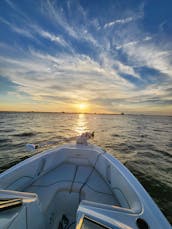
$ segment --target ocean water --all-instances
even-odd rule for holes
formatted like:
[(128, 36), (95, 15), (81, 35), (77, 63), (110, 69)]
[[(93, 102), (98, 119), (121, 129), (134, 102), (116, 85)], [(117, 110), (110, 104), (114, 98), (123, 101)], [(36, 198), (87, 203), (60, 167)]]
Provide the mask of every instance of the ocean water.
[[(0, 112), (0, 173), (18, 162), (27, 158), (48, 148), (52, 148), (62, 144), (74, 142), (75, 137), (86, 131), (95, 131), (95, 138), (90, 142), (101, 147), (113, 155), (128, 167), (129, 170), (135, 175), (155, 201), (170, 222), (172, 223), (172, 136), (172, 117), (164, 116), (125, 115), (109, 115), (75, 114), (49, 113), (16, 113)], [(43, 146), (33, 152), (27, 152), (25, 146), (27, 143), (42, 144)]]

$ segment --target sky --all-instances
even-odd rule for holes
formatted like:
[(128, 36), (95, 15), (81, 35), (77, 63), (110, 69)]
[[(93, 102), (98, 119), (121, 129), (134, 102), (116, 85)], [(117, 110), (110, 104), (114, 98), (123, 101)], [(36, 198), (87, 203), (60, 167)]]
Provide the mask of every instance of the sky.
[(69, 112), (116, 113), (172, 115), (172, 0), (166, 0), (63, 0), (0, 0), (0, 111), (32, 111)]

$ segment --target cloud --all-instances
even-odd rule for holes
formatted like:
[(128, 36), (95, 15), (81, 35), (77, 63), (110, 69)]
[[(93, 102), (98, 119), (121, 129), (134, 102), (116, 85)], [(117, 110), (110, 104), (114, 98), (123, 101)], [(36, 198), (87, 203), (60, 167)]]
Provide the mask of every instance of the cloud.
[(65, 47), (69, 47), (68, 43), (60, 36), (58, 36), (42, 29), (37, 27), (35, 27), (35, 32), (39, 34), (41, 36), (51, 41), (61, 45)]
[[(15, 59), (4, 57), (0, 58), (2, 64), (1, 68), (2, 72), (8, 72), (8, 79), (12, 81), (12, 82), (16, 82), (19, 86), (17, 89), (19, 93), (25, 92), (26, 93), (36, 100), (42, 100), (46, 97), (50, 99), (49, 95), (55, 98), (59, 95), (63, 97), (69, 98), (75, 101), (85, 100), (89, 100), (93, 98), (98, 95), (101, 97), (105, 97), (109, 96), (109, 92), (115, 96), (117, 93), (119, 97), (123, 92), (124, 94), (127, 86), (127, 89), (132, 88), (131, 84), (119, 77), (117, 73), (111, 69), (103, 68), (99, 63), (94, 61), (89, 56), (74, 54), (76, 55), (63, 54), (56, 56), (49, 55), (30, 50), (30, 56), (26, 58), (22, 59)], [(112, 85), (111, 80), (115, 80), (116, 84)]]
[(15, 25), (1, 17), (0, 16), (0, 21), (5, 24), (9, 26), (11, 30), (12, 30), (18, 34), (23, 35), (21, 36), (27, 37), (33, 39), (35, 39), (36, 40), (32, 34), (33, 33), (29, 30), (25, 28), (21, 28)]
[(147, 42), (153, 39), (152, 38), (151, 36), (146, 36), (146, 37), (133, 41), (125, 42), (127, 43), (122, 43), (121, 45), (117, 45), (116, 47), (117, 51), (118, 49), (122, 49), (132, 46), (130, 47), (134, 46), (133, 47), (136, 45), (143, 45), (143, 43)]
[[(91, 25), (89, 24), (93, 25), (93, 22), (88, 19), (86, 13), (79, 3), (78, 3), (77, 7), (75, 4), (75, 13), (71, 15), (71, 6), (72, 2), (69, 3), (67, 0), (67, 4), (68, 11), (67, 18), (63, 9), (60, 5), (56, 6), (55, 3), (52, 2), (48, 0), (44, 2), (43, 8), (43, 12), (45, 16), (49, 18), (54, 25), (59, 26), (67, 33), (67, 35), (77, 40), (82, 41), (80, 40), (86, 41), (93, 45), (97, 46), (98, 44), (96, 40), (93, 35), (89, 32), (88, 27)], [(77, 22), (82, 19), (83, 21), (84, 19), (84, 26)]]
[(134, 46), (134, 45), (139, 43), (141, 41), (132, 41), (125, 43), (121, 45), (117, 45), (116, 48), (117, 50), (120, 49), (127, 47)]
[[(7, 2), (13, 10), (15, 10), (22, 19), (23, 23), (19, 26), (1, 17), (0, 16), (0, 21), (5, 24), (9, 26), (11, 30), (20, 35), (34, 40), (38, 43), (40, 43), (38, 35), (41, 37), (46, 39), (52, 42), (52, 43), (60, 45), (69, 49), (69, 51), (73, 52), (73, 48), (68, 43), (61, 34), (56, 34), (47, 30), (43, 29), (42, 26), (41, 26), (24, 15), (24, 19), (23, 16), (23, 12), (15, 5), (9, 0), (7, 0)], [(70, 36), (75, 39), (79, 41), (83, 40), (84, 41), (89, 43), (92, 45), (98, 46), (97, 42), (96, 40), (88, 30), (84, 27), (80, 27), (80, 25), (79, 24), (75, 24), (71, 25), (67, 20), (66, 18), (61, 12), (58, 8), (56, 8), (54, 4), (48, 0), (47, 1), (43, 3), (43, 11), (44, 13), (47, 18), (48, 14), (51, 19), (51, 23), (55, 25), (55, 27), (61, 26), (63, 30), (67, 32), (68, 36)], [(84, 15), (85, 13), (81, 6), (79, 7), (78, 7), (80, 14)]]
[(19, 14), (20, 18), (21, 16), (23, 21), (28, 21), (29, 19), (23, 11), (15, 4), (14, 5), (14, 0), (13, 2), (10, 0), (5, 0), (5, 1), (15, 13), (16, 15), (16, 12), (18, 16)]
[(135, 20), (135, 18), (131, 17), (129, 17), (127, 18), (115, 20), (105, 24), (104, 27), (105, 28), (111, 27), (118, 24), (125, 24), (131, 22)]
[[(16, 92), (19, 96), (24, 93), (30, 97), (33, 101), (43, 103), (65, 104), (66, 103), (74, 104), (82, 102), (83, 100), (112, 112), (119, 111), (127, 111), (134, 112), (134, 109), (139, 110), (146, 106), (171, 105), (168, 84), (165, 84), (158, 88), (156, 85), (148, 86), (142, 90), (138, 90), (118, 76), (114, 77), (115, 75), (111, 68), (102, 67), (99, 63), (94, 61), (88, 56), (76, 54), (72, 56), (68, 54), (62, 54), (58, 56), (54, 56), (47, 54), (40, 53), (34, 50), (30, 50), (30, 54), (27, 58), (15, 60), (11, 58), (1, 57), (1, 69), (2, 73), (8, 73), (6, 77), (13, 84), (17, 84)], [(121, 72), (127, 72), (131, 71), (132, 75), (136, 74), (132, 68), (126, 69), (129, 67), (117, 62), (119, 66)]]
[(48, 16), (50, 17), (48, 18), (51, 18), (53, 23), (57, 23), (59, 25), (68, 32), (69, 35), (75, 38), (79, 37), (78, 36), (77, 33), (73, 27), (69, 25), (69, 24), (66, 19), (63, 15), (63, 11), (62, 8), (58, 10), (58, 8), (50, 1), (48, 0), (44, 3), (43, 8), (43, 12)]
[[(165, 75), (171, 78), (172, 76), (172, 66), (171, 68), (172, 60), (171, 62), (172, 56), (172, 47), (170, 43), (166, 40), (162, 39), (157, 39), (157, 38), (154, 34), (153, 36), (141, 30), (138, 24), (133, 25), (135, 26), (131, 25), (127, 27), (117, 30), (116, 35), (119, 36), (117, 41), (114, 38), (113, 46), (114, 44), (116, 50), (121, 53), (127, 57), (127, 61), (129, 65), (139, 69), (139, 68), (146, 67), (151, 68), (156, 70), (165, 77)], [(143, 74), (141, 78), (144, 78)]]
[(34, 36), (33, 36), (31, 32), (26, 29), (21, 28), (14, 26), (12, 26), (12, 30), (17, 33), (21, 35), (29, 38), (34, 39), (36, 40)]
[(9, 26), (14, 32), (20, 35), (31, 39), (36, 41), (36, 42), (40, 43), (40, 41), (38, 39), (37, 35), (46, 39), (54, 43), (62, 46), (71, 49), (68, 43), (64, 40), (62, 36), (58, 36), (54, 34), (44, 30), (39, 26), (36, 24), (31, 24), (23, 23), (23, 27), (19, 27), (4, 19), (0, 17), (0, 21), (5, 24)]
[(4, 76), (0, 75), (0, 83), (1, 87), (0, 94), (6, 94), (10, 91), (15, 91), (19, 85), (16, 83), (11, 81), (7, 78)]
[(112, 27), (116, 25), (120, 25), (127, 24), (131, 22), (135, 21), (143, 17), (143, 15), (141, 14), (133, 16), (132, 16), (120, 19), (117, 19), (113, 21), (109, 22), (104, 25), (104, 28), (108, 28)]
[(162, 22), (161, 22), (159, 26), (160, 31), (163, 32), (165, 31), (165, 26), (167, 25), (167, 21), (166, 20)]
[(117, 68), (120, 73), (123, 73), (128, 75), (132, 75), (132, 76), (137, 78), (140, 79), (140, 75), (137, 73), (135, 71), (133, 67), (122, 63), (123, 62), (118, 61), (114, 61), (114, 67)]
[(152, 40), (152, 37), (151, 36), (147, 36), (142, 40), (144, 41), (148, 41)]
[(163, 50), (153, 44), (139, 44), (139, 45), (136, 43), (131, 46), (123, 46), (123, 50), (128, 56), (132, 61), (136, 65), (140, 67), (143, 66), (147, 66), (151, 68), (155, 69), (162, 73), (167, 75), (170, 77), (172, 77), (172, 69), (170, 60), (171, 60), (172, 55), (172, 51), (168, 50)]

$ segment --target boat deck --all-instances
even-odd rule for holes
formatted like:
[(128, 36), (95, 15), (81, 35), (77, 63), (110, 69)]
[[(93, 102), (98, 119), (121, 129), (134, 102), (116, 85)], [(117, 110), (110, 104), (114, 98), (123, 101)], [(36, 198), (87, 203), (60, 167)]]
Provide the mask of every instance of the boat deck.
[(45, 174), (41, 176), (37, 180), (23, 191), (36, 193), (38, 195), (43, 212), (50, 215), (54, 214), (58, 217), (57, 222), (59, 222), (64, 214), (71, 222), (75, 220), (77, 208), (81, 200), (84, 200), (96, 202), (104, 204), (120, 206), (119, 202), (112, 192), (109, 186), (100, 174), (93, 167), (86, 165), (78, 165), (70, 163), (62, 163), (62, 164)]

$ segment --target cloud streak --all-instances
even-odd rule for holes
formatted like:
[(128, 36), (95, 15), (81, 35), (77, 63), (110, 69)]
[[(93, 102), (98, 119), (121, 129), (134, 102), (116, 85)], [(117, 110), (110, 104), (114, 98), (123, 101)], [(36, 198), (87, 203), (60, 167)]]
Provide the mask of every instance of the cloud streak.
[(134, 21), (139, 18), (137, 17), (126, 17), (128, 18), (118, 19), (105, 24), (104, 27), (104, 28), (108, 28), (114, 26), (114, 25), (118, 25), (119, 23), (119, 25), (126, 24), (130, 22)]

